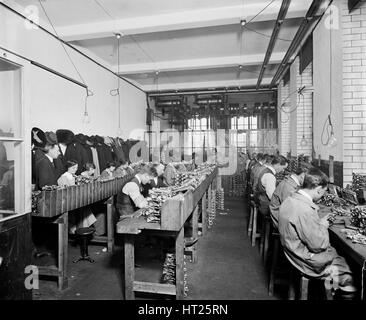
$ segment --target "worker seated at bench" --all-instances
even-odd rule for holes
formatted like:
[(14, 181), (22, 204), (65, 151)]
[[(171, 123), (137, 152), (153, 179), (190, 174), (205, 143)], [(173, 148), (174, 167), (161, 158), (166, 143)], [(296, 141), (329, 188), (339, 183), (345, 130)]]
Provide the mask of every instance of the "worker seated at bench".
[(289, 176), (285, 177), (285, 179), (279, 183), (274, 192), (271, 199), (270, 206), (270, 210), (272, 222), (276, 229), (278, 229), (278, 223), (279, 209), (284, 200), (291, 195), (297, 191), (303, 184), (307, 168), (303, 167), (299, 167), (297, 171)]
[(157, 175), (147, 184), (143, 185), (143, 191), (142, 193), (144, 197), (147, 197), (149, 194), (149, 190), (155, 188), (167, 187), (167, 185), (164, 180), (164, 176), (165, 166), (161, 163), (155, 163), (151, 165), (156, 171)]
[(117, 194), (117, 207), (119, 211), (120, 216), (131, 215), (136, 211), (140, 209), (148, 207), (148, 202), (142, 194), (143, 189), (142, 186), (147, 184), (157, 176), (157, 173), (155, 168), (148, 165), (144, 165), (131, 181), (126, 184), (123, 188), (122, 191)]
[(288, 165), (286, 157), (281, 156), (271, 156), (269, 163), (264, 164), (264, 168), (261, 172), (258, 178), (258, 183), (254, 195), (255, 200), (259, 206), (259, 211), (265, 216), (270, 216), (270, 207), (269, 209), (270, 200), (276, 188), (276, 174), (281, 172), (285, 170)]
[(280, 238), (287, 258), (293, 266), (306, 276), (313, 278), (333, 280), (333, 290), (339, 289), (339, 294), (344, 297), (347, 294), (352, 294), (357, 290), (354, 286), (352, 273), (345, 259), (339, 255), (335, 249), (330, 245), (328, 227), (329, 227), (328, 216), (320, 218), (318, 214), (319, 207), (313, 202), (320, 199), (326, 192), (329, 180), (327, 176), (317, 168), (310, 168), (306, 174), (304, 180), (303, 187), (286, 199), (279, 208), (279, 228)]

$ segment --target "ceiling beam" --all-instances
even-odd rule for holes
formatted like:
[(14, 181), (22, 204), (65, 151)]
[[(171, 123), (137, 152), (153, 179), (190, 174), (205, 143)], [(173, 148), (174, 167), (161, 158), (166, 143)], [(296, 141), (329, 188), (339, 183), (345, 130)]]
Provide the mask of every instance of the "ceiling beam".
[[(229, 80), (217, 81), (194, 82), (178, 83), (169, 83), (159, 84), (158, 89), (160, 91), (185, 90), (190, 89), (203, 89), (228, 87), (250, 87), (255, 88), (256, 82), (256, 78), (252, 79)], [(157, 87), (156, 83), (151, 85), (140, 85), (146, 92), (157, 92)], [(269, 85), (271, 81), (271, 78), (264, 78), (262, 83)]]
[(281, 27), (285, 19), (289, 9), (291, 2), (291, 0), (283, 0), (275, 25), (274, 29), (271, 36), (270, 40), (261, 69), (258, 79), (257, 86), (256, 88), (259, 89), (262, 81), (265, 70), (270, 61), (272, 54), (276, 44), (277, 38), (281, 29)]
[[(334, 0), (313, 0), (313, 1), (310, 7), (302, 21), (298, 30), (290, 45), (290, 46), (282, 62), (279, 66), (276, 73), (273, 78), (271, 82), (271, 87), (276, 86), (277, 82), (280, 80), (281, 76), (287, 68), (289, 64), (291, 59), (298, 48), (300, 44), (306, 40), (304, 37), (308, 34), (309, 36), (309, 30), (314, 26), (316, 21), (318, 21), (328, 8), (326, 5), (327, 3), (329, 4)], [(319, 13), (319, 11), (321, 8), (323, 12)]]
[[(263, 62), (264, 54), (255, 54), (253, 55), (233, 56), (209, 58), (197, 59), (179, 60), (165, 61), (153, 63), (124, 64), (120, 65), (120, 75), (147, 73), (152, 73), (156, 71), (166, 72), (173, 71), (205, 69), (226, 67), (251, 66), (259, 65)], [(276, 64), (280, 63), (287, 52), (277, 52), (272, 54), (271, 59), (266, 64)]]
[[(60, 35), (65, 41), (74, 41), (110, 37), (117, 33), (128, 35), (188, 29), (206, 27), (235, 24), (239, 24), (241, 19), (251, 20), (263, 7), (263, 2), (245, 6), (245, 12), (242, 5), (236, 6), (195, 10), (165, 14), (121, 19), (116, 20), (106, 19), (107, 21), (66, 26), (57, 28)], [(276, 19), (279, 9), (279, 4), (275, 2), (264, 11), (261, 15), (257, 16), (253, 22), (267, 21), (271, 21)], [(296, 1), (295, 5), (291, 7), (289, 14), (289, 18), (296, 18), (303, 17), (307, 9), (306, 1)]]

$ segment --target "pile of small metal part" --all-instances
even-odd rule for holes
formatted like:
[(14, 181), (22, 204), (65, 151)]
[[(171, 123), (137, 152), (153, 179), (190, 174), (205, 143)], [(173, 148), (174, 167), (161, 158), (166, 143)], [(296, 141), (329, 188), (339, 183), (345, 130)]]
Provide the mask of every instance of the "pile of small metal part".
[(216, 197), (217, 209), (220, 210), (224, 210), (224, 190), (223, 188), (216, 190)]
[(324, 205), (329, 207), (336, 206), (346, 207), (349, 206), (349, 202), (348, 201), (337, 196), (329, 193), (326, 193), (321, 199), (317, 201), (317, 205), (318, 204)]
[(184, 266), (183, 270), (184, 278), (184, 297), (187, 297), (188, 295), (189, 290), (188, 286), (187, 277), (188, 279), (187, 268), (186, 257), (184, 254)]
[(205, 180), (208, 175), (212, 173), (215, 168), (215, 165), (209, 164), (203, 164), (199, 166), (194, 170), (192, 171), (178, 172), (177, 173), (174, 179), (174, 186), (177, 192), (180, 192), (190, 188), (194, 190), (195, 189)]
[(366, 235), (366, 207), (356, 207), (352, 209), (351, 210), (351, 221), (352, 225), (358, 228), (359, 228), (359, 232), (364, 235)]
[(61, 189), (61, 187), (56, 185), (47, 186), (49, 185), (45, 186), (42, 188), (42, 191), (52, 191)]
[(176, 285), (176, 258), (174, 253), (167, 253), (165, 259), (163, 266), (161, 281), (161, 283)]
[(206, 176), (213, 172), (215, 165), (205, 164), (200, 166), (193, 171), (182, 172), (177, 174), (175, 178), (175, 185), (163, 188), (154, 188), (149, 191), (149, 196), (146, 198), (148, 202), (148, 208), (142, 210), (142, 215), (146, 216), (147, 222), (160, 222), (162, 204), (169, 198), (173, 197), (181, 192), (183, 192), (189, 189), (195, 189), (200, 183), (206, 179)]
[(76, 176), (75, 179), (75, 184), (78, 185), (86, 184), (91, 182), (94, 181), (94, 178), (90, 177), (86, 177), (79, 175), (81, 176)]
[(353, 230), (345, 230), (346, 238), (351, 240), (354, 244), (355, 243), (366, 245), (366, 235), (364, 235), (357, 231)]
[(171, 187), (168, 187), (164, 188), (154, 188), (150, 190), (149, 191), (149, 196), (146, 198), (148, 202), (148, 208), (142, 210), (142, 215), (146, 216), (147, 223), (148, 222), (160, 222), (161, 208), (163, 203), (169, 198), (174, 197), (175, 193)]
[(355, 193), (356, 191), (357, 195), (361, 197), (361, 193), (363, 197), (363, 191), (366, 190), (366, 175), (362, 175), (354, 173), (352, 175), (352, 184), (351, 188)]
[(348, 208), (348, 209), (338, 206), (333, 206), (332, 209), (332, 211), (336, 216), (349, 217), (351, 216), (351, 207)]
[(33, 191), (32, 194), (32, 206), (31, 204), (32, 213), (35, 214), (37, 213), (37, 205), (40, 197), (42, 193), (41, 191)]
[[(208, 206), (208, 228), (211, 228), (213, 225), (214, 221), (216, 217), (216, 201), (209, 201)], [(216, 192), (215, 190), (211, 190), (211, 199), (216, 199)]]

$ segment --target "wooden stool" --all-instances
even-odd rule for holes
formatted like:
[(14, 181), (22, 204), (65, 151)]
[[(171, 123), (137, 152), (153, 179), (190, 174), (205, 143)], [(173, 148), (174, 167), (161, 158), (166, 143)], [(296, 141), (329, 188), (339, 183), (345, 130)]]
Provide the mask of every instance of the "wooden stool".
[[(299, 300), (308, 300), (309, 298), (309, 285), (310, 281), (321, 281), (326, 282), (324, 280), (320, 280), (313, 278), (311, 278), (303, 274), (293, 267), (290, 273), (291, 284), (289, 290), (289, 300), (295, 300), (296, 296), (295, 282), (294, 279), (296, 275), (300, 275), (300, 278), (298, 283), (299, 285), (299, 293), (298, 291)], [(332, 290), (324, 286), (326, 299), (329, 300), (333, 300)]]
[(253, 201), (251, 203), (251, 216), (249, 225), (251, 226), (251, 238), (252, 246), (254, 247), (256, 244), (256, 239), (261, 237), (261, 234), (257, 232), (258, 220), (258, 208), (257, 204)]
[(247, 221), (247, 234), (249, 238), (251, 238), (252, 230), (253, 213), (252, 202), (254, 201), (254, 197), (253, 194), (248, 194), (247, 209), (249, 212), (249, 217)]
[[(274, 285), (279, 284), (285, 285), (289, 287), (290, 285), (290, 281), (289, 272), (291, 267), (288, 261), (283, 254), (283, 249), (280, 240), (280, 236), (277, 230), (274, 230), (272, 234), (273, 244), (273, 248), (272, 259), (269, 278), (269, 285), (268, 292), (269, 296), (273, 296), (274, 292)], [(282, 268), (280, 268), (281, 256), (283, 263)]]
[(272, 223), (271, 218), (267, 215), (262, 215), (261, 214), (262, 222), (261, 236), (260, 253), (265, 266), (267, 265), (267, 261), (269, 248), (270, 238), (271, 240), (272, 227)]
[(75, 263), (84, 260), (94, 263), (94, 260), (89, 256), (88, 251), (88, 242), (90, 237), (91, 237), (95, 230), (92, 228), (87, 227), (85, 228), (78, 228), (75, 233), (79, 236), (80, 242), (80, 250), (81, 254), (79, 258), (72, 262)]
[(254, 211), (254, 201), (252, 197), (252, 195), (251, 194), (248, 203), (249, 201), (249, 207), (248, 205), (249, 211), (249, 216), (247, 228), (247, 234), (251, 239), (252, 231), (252, 227)]

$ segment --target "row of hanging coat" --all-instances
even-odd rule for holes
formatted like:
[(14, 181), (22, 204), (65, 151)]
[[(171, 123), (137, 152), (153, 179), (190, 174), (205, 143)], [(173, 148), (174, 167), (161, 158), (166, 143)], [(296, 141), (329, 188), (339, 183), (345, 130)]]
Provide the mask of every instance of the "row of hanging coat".
[(53, 161), (53, 173), (51, 179), (53, 181), (62, 175), (66, 171), (66, 165), (68, 161), (75, 161), (78, 165), (78, 170), (75, 175), (80, 175), (84, 168), (85, 164), (92, 163), (95, 165), (95, 175), (98, 176), (106, 169), (108, 163), (113, 162), (117, 166), (123, 163), (129, 162), (129, 152), (132, 146), (139, 141), (135, 140), (129, 140), (125, 141), (119, 138), (103, 137), (97, 135), (89, 136), (82, 134), (74, 134), (71, 130), (65, 129), (60, 129), (55, 132), (57, 133), (49, 132), (44, 133), (40, 128), (33, 128), (32, 131), (32, 180), (36, 185), (37, 177), (37, 159), (40, 157), (45, 157), (42, 151), (40, 150), (49, 136), (53, 137), (53, 143), (57, 143), (60, 153), (59, 157)]
[(60, 158), (65, 165), (67, 161), (72, 160), (76, 161), (78, 164), (78, 170), (77, 174), (81, 173), (85, 164), (89, 162), (94, 164), (96, 167), (96, 173), (97, 175), (107, 168), (107, 164), (110, 162), (115, 162), (116, 164), (128, 162), (129, 160), (129, 149), (139, 141), (133, 140), (129, 140), (125, 141), (119, 138), (103, 137), (97, 135), (89, 136), (82, 134), (74, 135), (72, 131), (64, 129), (56, 130), (57, 139), (60, 147)]

